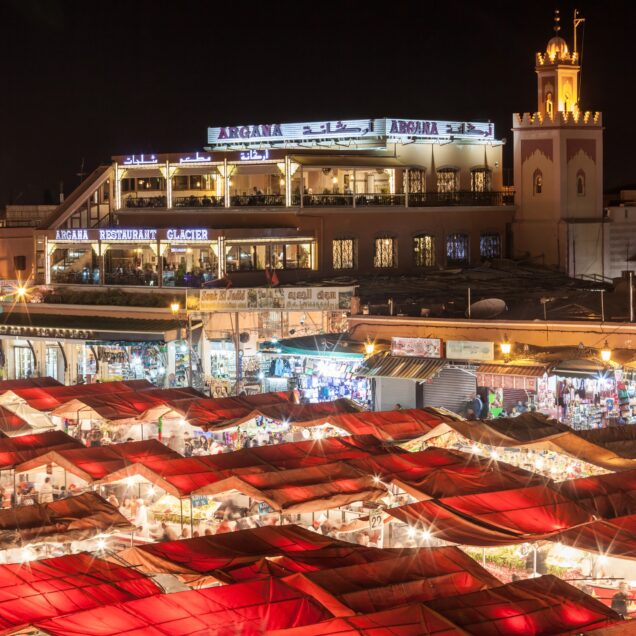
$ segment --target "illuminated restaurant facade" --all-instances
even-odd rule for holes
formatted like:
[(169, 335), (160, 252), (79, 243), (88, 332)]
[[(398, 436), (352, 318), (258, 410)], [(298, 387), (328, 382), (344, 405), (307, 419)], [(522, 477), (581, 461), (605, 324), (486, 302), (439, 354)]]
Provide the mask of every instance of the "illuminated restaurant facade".
[(96, 169), (36, 231), (34, 279), (46, 284), (181, 287), (211, 287), (218, 278), (230, 277), (234, 285), (264, 284), (264, 272), (275, 272), (281, 284), (333, 276), (417, 274), (431, 267), (465, 265), (505, 256), (511, 250), (512, 194), (503, 186), (502, 141), (496, 140), (493, 124), (383, 118), (290, 124), (262, 124), (209, 128), (206, 150), (185, 154), (139, 154), (113, 157), (112, 163)]

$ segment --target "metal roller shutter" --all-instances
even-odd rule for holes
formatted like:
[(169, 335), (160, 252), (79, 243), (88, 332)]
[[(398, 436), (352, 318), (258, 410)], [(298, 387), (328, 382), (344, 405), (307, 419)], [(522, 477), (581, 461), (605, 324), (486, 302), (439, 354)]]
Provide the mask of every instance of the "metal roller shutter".
[(473, 397), (476, 391), (476, 375), (466, 370), (455, 368), (446, 368), (430, 381), (424, 384), (423, 396), (424, 406), (443, 407), (459, 414), (464, 414), (467, 402)]

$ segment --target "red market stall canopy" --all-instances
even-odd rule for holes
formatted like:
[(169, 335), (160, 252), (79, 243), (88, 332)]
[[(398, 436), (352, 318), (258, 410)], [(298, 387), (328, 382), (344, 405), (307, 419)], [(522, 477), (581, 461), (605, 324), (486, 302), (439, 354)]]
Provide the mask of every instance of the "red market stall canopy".
[(389, 514), (412, 525), (427, 527), (435, 537), (457, 544), (484, 546), (508, 545), (545, 539), (561, 542), (576, 548), (624, 558), (636, 558), (636, 470), (565, 481), (558, 484), (547, 481), (544, 485), (434, 499), (386, 510)]
[[(332, 417), (344, 414), (360, 412), (360, 407), (350, 400), (341, 398), (331, 402), (296, 404), (286, 398), (280, 398), (278, 393), (256, 396), (224, 398), (217, 400), (202, 399), (193, 401), (183, 413), (183, 417), (192, 425), (207, 430), (220, 430), (238, 426), (259, 416), (263, 416), (270, 419), (300, 426), (313, 426), (327, 423)], [(275, 396), (268, 404), (266, 396)], [(176, 403), (175, 408), (180, 408)]]
[(131, 464), (142, 463), (151, 457), (158, 462), (165, 462), (173, 459), (182, 458), (180, 454), (168, 448), (156, 440), (145, 441), (131, 442), (89, 448), (82, 446), (66, 450), (62, 449), (49, 451), (16, 465), (15, 469), (17, 473), (22, 473), (54, 464), (89, 483), (107, 476)]
[(60, 557), (0, 566), (0, 633), (9, 632), (18, 627), (39, 620), (59, 616), (108, 604), (127, 601), (160, 593), (161, 589), (149, 578), (132, 568), (102, 560), (86, 553), (80, 553)]
[(84, 449), (84, 445), (74, 438), (61, 431), (50, 431), (48, 432), (0, 439), (0, 470), (13, 469), (16, 465), (44, 454), (51, 450)]
[(33, 428), (29, 423), (8, 409), (0, 405), (0, 433), (7, 436), (13, 436), (25, 433), (32, 432)]
[(10, 390), (21, 388), (48, 387), (59, 386), (63, 386), (64, 385), (52, 377), (46, 376), (47, 377), (22, 379), (4, 380), (0, 380), (0, 394)]
[(384, 440), (410, 440), (426, 434), (448, 420), (454, 420), (461, 419), (449, 411), (432, 408), (408, 409), (374, 412), (367, 411), (331, 416), (328, 421), (331, 425), (341, 428), (353, 435), (370, 434)]
[(272, 629), (281, 629), (313, 624), (331, 617), (330, 613), (315, 600), (275, 579), (267, 579), (226, 586), (157, 595), (124, 603), (117, 603), (44, 621), (34, 622), (36, 627), (53, 636), (76, 636), (80, 634), (96, 636), (109, 636), (153, 634), (159, 635), (184, 636), (211, 634), (218, 636), (234, 636), (239, 633), (246, 636), (263, 634)]
[(127, 391), (107, 394), (87, 395), (70, 399), (51, 411), (50, 415), (75, 420), (100, 420), (119, 421), (126, 420), (133, 421), (153, 409), (160, 408), (162, 412), (167, 413), (173, 410), (166, 407), (168, 403), (180, 404), (189, 402), (201, 397), (200, 393), (194, 389), (187, 388), (181, 389), (154, 389), (140, 391)]
[(12, 548), (43, 541), (58, 541), (83, 540), (100, 533), (115, 531), (132, 531), (132, 526), (112, 505), (95, 493), (90, 492), (74, 497), (66, 498), (49, 503), (21, 506), (16, 508), (0, 510), (0, 549)]
[(517, 417), (472, 421), (457, 419), (445, 421), (436, 428), (422, 435), (424, 440), (431, 439), (453, 431), (474, 442), (497, 447), (526, 448), (537, 450), (546, 450), (569, 455), (587, 463), (613, 471), (636, 468), (636, 425), (627, 425), (587, 431), (576, 431), (563, 423), (539, 413), (527, 412)]
[(549, 575), (524, 580), (470, 594), (449, 596), (431, 601), (426, 605), (469, 633), (477, 636), (506, 635), (570, 634), (592, 629), (605, 627), (619, 622), (618, 615), (604, 604), (554, 576)]
[(383, 636), (387, 635), (412, 636), (467, 636), (467, 632), (451, 623), (445, 618), (421, 604), (413, 604), (381, 612), (335, 618), (312, 625), (296, 628), (270, 631), (267, 636)]

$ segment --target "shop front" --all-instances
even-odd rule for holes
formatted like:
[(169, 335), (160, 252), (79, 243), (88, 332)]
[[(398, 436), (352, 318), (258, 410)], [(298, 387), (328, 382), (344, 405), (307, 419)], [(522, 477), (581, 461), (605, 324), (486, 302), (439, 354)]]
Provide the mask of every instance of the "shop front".
[(300, 402), (316, 402), (347, 398), (366, 406), (370, 400), (369, 382), (355, 374), (364, 360), (364, 348), (357, 343), (349, 343), (343, 347), (341, 343), (346, 341), (342, 334), (326, 334), (262, 343), (264, 391), (297, 391)]
[(190, 385), (200, 371), (197, 365), (202, 323), (195, 320), (190, 327), (192, 335), (187, 339), (186, 329), (177, 329), (174, 320), (162, 319), (109, 318), (100, 316), (55, 315), (35, 312), (28, 314), (16, 311), (11, 314), (3, 314), (0, 324), (0, 341), (2, 345), (2, 374), (4, 379), (18, 379), (47, 376), (52, 377), (65, 384), (70, 384), (145, 379), (160, 387), (181, 387)]
[(489, 417), (495, 417), (518, 414), (530, 410), (536, 409), (539, 402), (545, 404), (548, 397), (548, 384), (547, 367), (543, 365), (522, 365), (509, 363), (511, 364), (482, 364), (476, 370), (477, 386), (489, 396)]
[(561, 362), (554, 366), (547, 380), (543, 401), (537, 403), (538, 410), (554, 417), (576, 429), (589, 429), (603, 427), (618, 423), (621, 413), (619, 394), (619, 383), (622, 379), (622, 375), (603, 363), (585, 359), (578, 359)]
[(46, 284), (139, 286), (152, 287), (204, 287), (210, 285), (221, 276), (220, 247), (221, 242), (219, 233), (206, 228), (127, 229), (121, 228), (93, 229), (77, 229), (46, 231), (46, 250), (47, 256)]

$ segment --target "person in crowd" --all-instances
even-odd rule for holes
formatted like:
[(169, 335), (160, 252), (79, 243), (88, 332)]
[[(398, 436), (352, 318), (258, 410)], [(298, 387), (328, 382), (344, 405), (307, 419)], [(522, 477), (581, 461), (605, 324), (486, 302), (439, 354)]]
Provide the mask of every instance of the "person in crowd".
[(468, 403), (466, 411), (467, 419), (472, 420), (478, 419), (481, 415), (483, 408), (483, 403), (478, 393), (474, 393), (472, 399)]
[(147, 534), (149, 518), (148, 509), (143, 499), (139, 498), (137, 501), (137, 507), (135, 512), (134, 523), (138, 531), (143, 535)]
[(119, 511), (123, 516), (129, 520), (132, 520), (134, 516), (133, 513), (132, 503), (130, 498), (125, 498), (122, 505), (119, 507)]
[(614, 594), (611, 600), (611, 608), (624, 618), (626, 618), (628, 613), (628, 606), (630, 598), (629, 595), (629, 587), (626, 581), (622, 581), (619, 585), (619, 588), (616, 594)]
[(49, 503), (53, 501), (53, 487), (50, 477), (46, 477), (45, 480), (40, 489), (39, 498), (39, 503)]
[(107, 501), (114, 507), (118, 509), (121, 507), (117, 498), (114, 494), (112, 494), (107, 497)]
[(527, 412), (527, 408), (525, 404), (520, 400), (519, 400), (516, 405), (517, 412), (520, 414)]
[(394, 407), (394, 410), (402, 410), (403, 407), (402, 406), (400, 403), (396, 403)]

